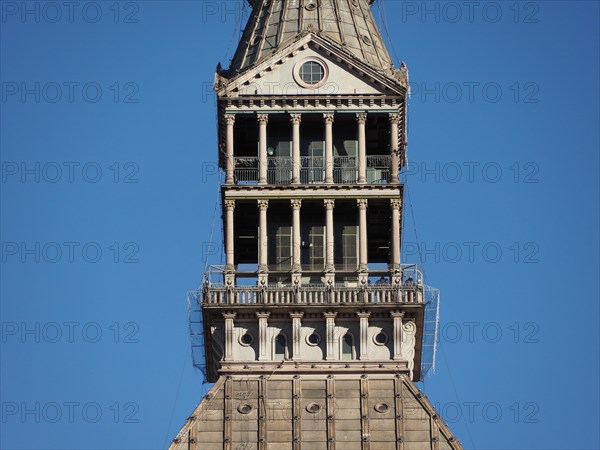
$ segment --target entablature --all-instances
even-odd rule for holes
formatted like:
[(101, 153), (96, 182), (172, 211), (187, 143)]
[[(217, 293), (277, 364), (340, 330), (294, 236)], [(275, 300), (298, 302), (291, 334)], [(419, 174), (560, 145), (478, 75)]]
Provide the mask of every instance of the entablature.
[(242, 186), (236, 185), (222, 185), (223, 199), (228, 200), (277, 199), (354, 199), (358, 198), (371, 199), (391, 199), (402, 198), (403, 192), (403, 184), (389, 185), (343, 185), (334, 184), (330, 185), (287, 185), (285, 188), (280, 185), (246, 185)]
[(404, 105), (404, 97), (400, 96), (374, 95), (358, 95), (354, 96), (344, 95), (274, 96), (255, 96), (241, 96), (233, 99), (229, 98), (219, 98), (221, 112), (227, 114), (250, 114), (259, 112), (268, 114), (291, 113), (337, 112), (341, 113), (368, 112), (394, 113), (400, 112)]

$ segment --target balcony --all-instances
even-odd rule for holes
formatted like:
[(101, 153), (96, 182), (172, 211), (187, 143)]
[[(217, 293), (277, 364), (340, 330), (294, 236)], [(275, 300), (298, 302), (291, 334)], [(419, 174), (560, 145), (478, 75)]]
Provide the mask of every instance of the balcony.
[[(287, 185), (292, 183), (292, 171), (294, 162), (291, 157), (269, 157), (267, 161), (267, 183), (275, 185)], [(391, 166), (391, 157), (387, 155), (372, 155), (366, 157), (366, 170), (367, 184), (385, 184), (390, 182)], [(234, 180), (237, 185), (254, 185), (259, 183), (259, 157), (235, 157), (234, 162)], [(302, 156), (300, 160), (300, 183), (305, 184), (322, 184), (325, 179), (325, 158), (321, 156)], [(337, 184), (355, 184), (358, 180), (358, 158), (354, 156), (334, 156), (333, 161), (333, 181)]]
[(206, 284), (202, 291), (203, 305), (215, 305), (368, 305), (391, 304), (423, 304), (423, 287), (415, 285), (405, 285), (394, 287), (390, 285), (384, 286), (368, 286), (363, 289), (355, 287), (335, 286), (330, 289), (324, 285), (301, 286), (296, 288), (289, 286), (270, 285), (265, 288), (254, 286), (236, 286), (228, 290), (222, 284), (216, 285)]

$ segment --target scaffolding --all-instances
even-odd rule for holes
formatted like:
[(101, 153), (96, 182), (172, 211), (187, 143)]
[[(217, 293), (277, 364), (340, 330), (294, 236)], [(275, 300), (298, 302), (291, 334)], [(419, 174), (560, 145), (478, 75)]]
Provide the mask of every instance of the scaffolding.
[(201, 371), (205, 381), (206, 379), (206, 364), (204, 340), (204, 330), (201, 306), (201, 291), (196, 290), (192, 291), (189, 291), (187, 296), (188, 308), (188, 317), (193, 366)]
[(440, 289), (435, 288), (425, 285), (423, 292), (425, 306), (424, 311), (423, 337), (422, 344), (421, 375), (421, 380), (423, 380), (427, 374), (429, 377), (435, 373), (435, 364), (437, 347), (439, 324)]

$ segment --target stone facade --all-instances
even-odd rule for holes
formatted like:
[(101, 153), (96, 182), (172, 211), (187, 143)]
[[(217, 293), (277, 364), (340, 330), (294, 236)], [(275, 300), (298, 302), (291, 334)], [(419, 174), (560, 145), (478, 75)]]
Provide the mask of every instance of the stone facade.
[(171, 449), (374, 449), (458, 449), (462, 448), (413, 381), (420, 381), (425, 304), (423, 280), (417, 267), (400, 262), (403, 187), (398, 174), (406, 162), (406, 103), (408, 83), (406, 67), (395, 69), (374, 23), (367, 0), (252, 0), (253, 11), (229, 70), (217, 69), (214, 86), (218, 96), (219, 138), (219, 164), (224, 173), (222, 193), (225, 265), (207, 272), (201, 295), (208, 381), (216, 383), (174, 440)]

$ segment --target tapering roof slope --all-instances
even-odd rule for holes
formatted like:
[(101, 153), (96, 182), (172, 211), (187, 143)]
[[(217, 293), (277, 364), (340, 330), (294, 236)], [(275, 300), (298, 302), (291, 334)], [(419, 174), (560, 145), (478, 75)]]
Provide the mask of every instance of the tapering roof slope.
[(415, 450), (463, 450), (461, 445), (427, 399), (405, 375), (378, 376), (374, 374), (362, 377), (357, 375), (331, 377), (315, 372), (312, 376), (306, 375), (293, 379), (289, 376), (245, 376), (221, 377), (189, 418), (169, 448), (175, 450), (199, 449), (203, 450), (246, 449), (282, 450), (305, 449), (388, 450), (392, 449)]
[(299, 35), (308, 31), (316, 33), (345, 49), (377, 70), (390, 73), (393, 64), (370, 10), (369, 0), (255, 0), (250, 2), (253, 6), (252, 13), (231, 63), (230, 72), (233, 76), (260, 62), (291, 42)]

